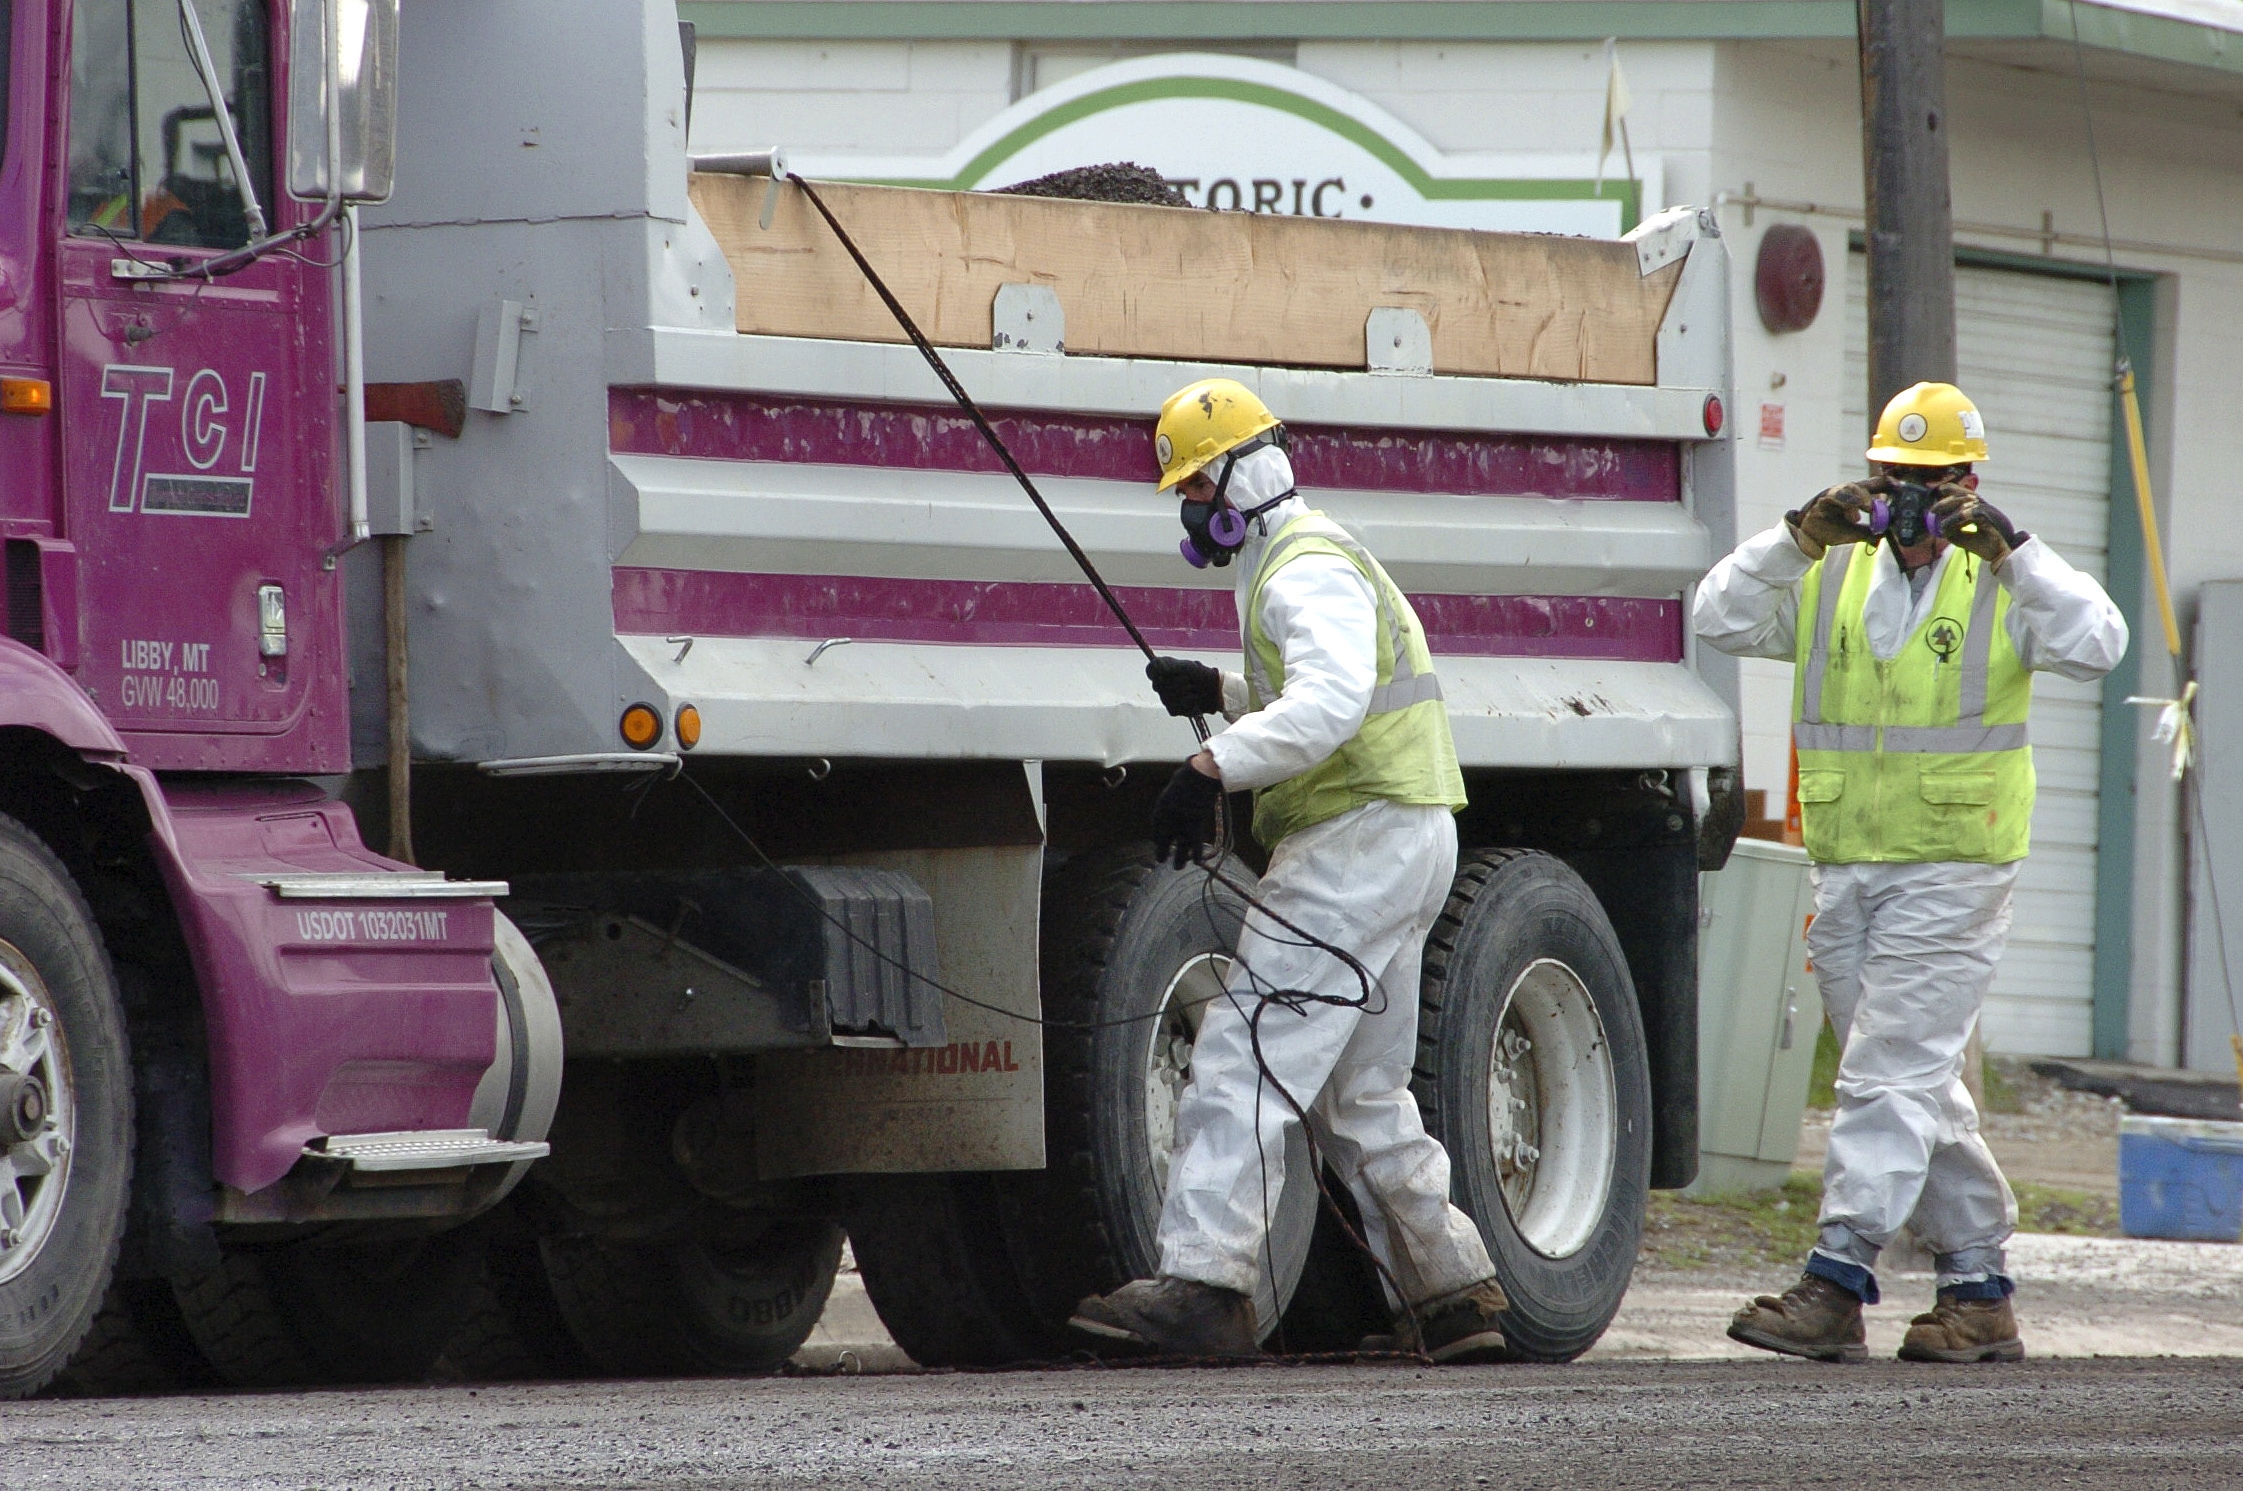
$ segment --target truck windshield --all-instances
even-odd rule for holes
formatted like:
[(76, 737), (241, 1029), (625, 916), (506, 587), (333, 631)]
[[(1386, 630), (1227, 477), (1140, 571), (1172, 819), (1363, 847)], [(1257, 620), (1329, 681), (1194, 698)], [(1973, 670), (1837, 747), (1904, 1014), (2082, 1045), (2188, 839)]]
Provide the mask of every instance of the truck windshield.
[(233, 249), (249, 242), (251, 226), (220, 128), (185, 37), (181, 3), (195, 3), (259, 199), (271, 200), (272, 114), (266, 6), (257, 0), (80, 0), (74, 12), (69, 154), (69, 221), (73, 232), (198, 248)]

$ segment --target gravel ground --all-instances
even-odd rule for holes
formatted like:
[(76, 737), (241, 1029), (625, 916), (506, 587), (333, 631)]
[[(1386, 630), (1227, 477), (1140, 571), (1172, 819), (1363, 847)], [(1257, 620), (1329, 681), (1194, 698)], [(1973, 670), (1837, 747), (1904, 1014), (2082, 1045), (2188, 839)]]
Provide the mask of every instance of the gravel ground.
[(629, 1382), (9, 1405), (0, 1488), (104, 1487), (115, 1491), (519, 1487), (908, 1487), (915, 1491), (1069, 1487), (1322, 1488), (1756, 1488), (2094, 1485), (2100, 1491), (2210, 1487), (2243, 1483), (2243, 1381), (2224, 1363), (2108, 1361), (1933, 1369), (1886, 1363), (1840, 1369), (1765, 1359), (1761, 1362), (1468, 1369), (1354, 1367), (1104, 1371), (731, 1382)]

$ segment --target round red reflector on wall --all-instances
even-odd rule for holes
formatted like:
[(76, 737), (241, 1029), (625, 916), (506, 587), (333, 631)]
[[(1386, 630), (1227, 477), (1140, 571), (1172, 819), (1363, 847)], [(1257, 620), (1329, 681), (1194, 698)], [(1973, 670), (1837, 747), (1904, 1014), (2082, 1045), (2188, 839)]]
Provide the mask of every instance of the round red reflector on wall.
[(1719, 395), (1708, 395), (1703, 406), (1703, 422), (1708, 437), (1718, 436), (1724, 427), (1725, 419), (1725, 408)]
[(1755, 265), (1755, 299), (1763, 324), (1772, 333), (1803, 331), (1815, 321), (1823, 299), (1825, 282), (1824, 262), (1819, 241), (1811, 229), (1799, 224), (1779, 224), (1768, 229), (1760, 242)]

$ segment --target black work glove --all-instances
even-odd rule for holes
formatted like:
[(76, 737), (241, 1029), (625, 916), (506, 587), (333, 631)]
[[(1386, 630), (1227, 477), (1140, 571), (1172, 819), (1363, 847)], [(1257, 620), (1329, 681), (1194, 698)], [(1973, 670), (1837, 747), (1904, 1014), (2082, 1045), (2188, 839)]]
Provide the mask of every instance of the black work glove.
[(1197, 661), (1161, 655), (1147, 663), (1146, 674), (1169, 714), (1178, 718), (1221, 713), (1223, 700), (1222, 674), (1219, 669)]
[(1871, 541), (1873, 537), (1868, 521), (1873, 495), (1863, 484), (1845, 483), (1827, 489), (1802, 507), (1786, 514), (1786, 520), (1803, 552), (1811, 559), (1820, 559), (1829, 547)]
[(1175, 869), (1183, 869), (1191, 862), (1197, 851), (1214, 837), (1217, 804), (1223, 796), (1222, 783), (1187, 764), (1178, 768), (1156, 801), (1152, 817), (1152, 833), (1157, 860), (1167, 860)]
[(1937, 521), (1938, 535), (1993, 564), (1998, 564), (2031, 536), (2016, 529), (2003, 513), (1960, 484), (1948, 483), (1939, 488), (1939, 495), (1931, 510)]

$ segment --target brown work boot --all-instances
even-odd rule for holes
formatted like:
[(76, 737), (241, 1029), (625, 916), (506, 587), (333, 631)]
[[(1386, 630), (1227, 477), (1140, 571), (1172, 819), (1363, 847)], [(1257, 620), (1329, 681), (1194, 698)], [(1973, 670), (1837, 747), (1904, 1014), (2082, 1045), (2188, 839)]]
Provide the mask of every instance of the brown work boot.
[(1963, 1363), (2022, 1361), (2026, 1355), (2009, 1299), (1960, 1299), (1941, 1291), (1932, 1310), (1913, 1319), (1898, 1353), (1899, 1359), (1918, 1362)]
[[(1391, 1333), (1364, 1336), (1357, 1349), (1366, 1352), (1397, 1352), (1420, 1351), (1439, 1365), (1476, 1365), (1504, 1361), (1508, 1355), (1498, 1318), (1510, 1305), (1498, 1282), (1489, 1280), (1458, 1293), (1433, 1300), (1421, 1307), (1414, 1318), (1407, 1314), (1397, 1320)], [(1417, 1327), (1422, 1321), (1422, 1337)]]
[(1165, 1276), (1135, 1281), (1107, 1295), (1086, 1297), (1077, 1307), (1069, 1326), (1107, 1341), (1121, 1342), (1162, 1355), (1229, 1357), (1252, 1357), (1260, 1354), (1252, 1302), (1245, 1294), (1195, 1281)]
[(1760, 1296), (1737, 1312), (1726, 1332), (1731, 1339), (1765, 1350), (1828, 1362), (1863, 1362), (1867, 1356), (1860, 1298), (1848, 1290), (1820, 1276), (1806, 1274), (1780, 1297)]

